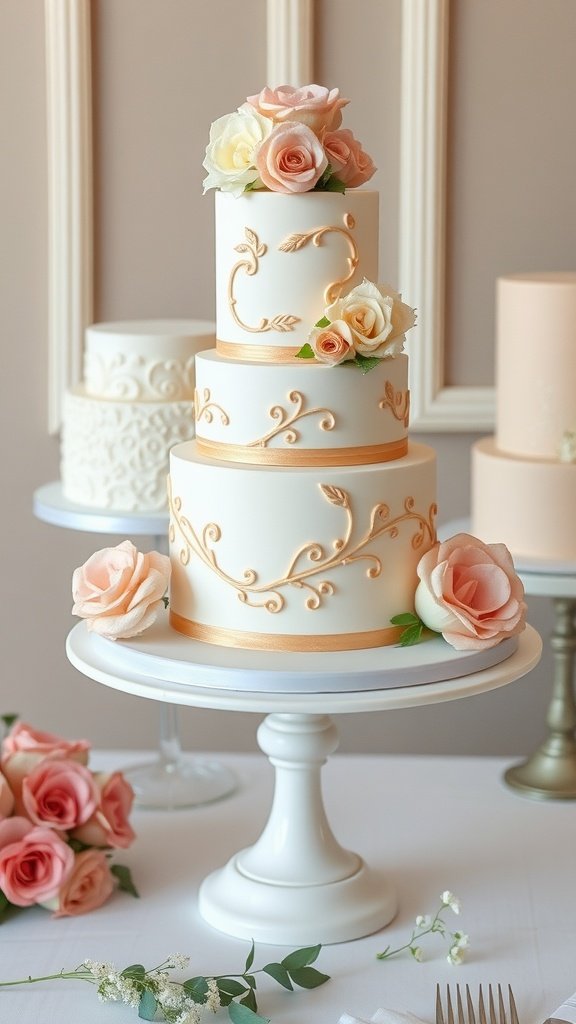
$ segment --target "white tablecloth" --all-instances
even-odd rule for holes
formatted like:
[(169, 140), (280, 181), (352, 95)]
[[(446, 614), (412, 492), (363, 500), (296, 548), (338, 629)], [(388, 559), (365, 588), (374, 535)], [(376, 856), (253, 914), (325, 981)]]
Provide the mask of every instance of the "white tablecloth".
[[(368, 1018), (379, 1006), (408, 1011), (433, 1022), (435, 983), (512, 983), (522, 1024), (540, 1024), (576, 987), (576, 806), (569, 802), (535, 802), (512, 793), (501, 780), (510, 759), (481, 758), (334, 756), (322, 773), (328, 819), (340, 843), (360, 853), (370, 865), (386, 870), (399, 891), (400, 907), (396, 920), (378, 934), (352, 942), (324, 947), (316, 965), (333, 979), (317, 991), (288, 993), (264, 976), (259, 983), (259, 1010), (276, 1024), (335, 1024), (343, 1011)], [(240, 790), (221, 802), (192, 810), (168, 812), (137, 811), (132, 818), (139, 839), (115, 860), (129, 864), (142, 897), (117, 894), (103, 908), (87, 916), (55, 920), (41, 909), (26, 910), (0, 927), (0, 979), (4, 980), (72, 968), (86, 958), (112, 961), (121, 967), (138, 961), (151, 968), (173, 951), (192, 955), (189, 974), (235, 973), (243, 969), (248, 944), (215, 931), (198, 917), (196, 899), (199, 883), (211, 871), (258, 837), (269, 813), (274, 773), (263, 755), (220, 755), (240, 776)], [(137, 1020), (136, 1012), (123, 1005), (99, 1003), (91, 986), (78, 982), (52, 982), (26, 988), (0, 989), (0, 1024), (122, 1024)], [(471, 946), (465, 965), (453, 968), (446, 961), (447, 944), (437, 935), (422, 940), (426, 959), (421, 965), (405, 954), (386, 962), (375, 960), (377, 950), (406, 941), (416, 915), (433, 912), (444, 889), (450, 889), (463, 901), (460, 918), (447, 912), (449, 927), (469, 933)], [(141, 757), (111, 752), (92, 756), (91, 765), (123, 768)], [(257, 946), (255, 968), (285, 955), (285, 947)]]

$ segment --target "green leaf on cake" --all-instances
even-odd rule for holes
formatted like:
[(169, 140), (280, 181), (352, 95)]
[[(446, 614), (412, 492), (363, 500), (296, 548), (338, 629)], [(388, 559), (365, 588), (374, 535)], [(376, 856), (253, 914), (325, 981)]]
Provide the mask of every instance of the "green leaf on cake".
[(344, 194), (346, 191), (346, 187), (344, 183), (335, 176), (333, 174), (327, 181), (325, 185), (323, 186), (323, 190), (329, 192), (335, 192)]
[(390, 621), (393, 625), (399, 625), (403, 626), (416, 625), (420, 623), (420, 620), (414, 613), (408, 612), (406, 613), (402, 613), (391, 618)]
[(364, 375), (377, 366), (381, 361), (378, 357), (372, 356), (365, 356), (360, 353), (356, 353), (353, 363), (360, 368), (361, 371)]
[(305, 343), (300, 350), (296, 354), (296, 358), (307, 359), (311, 359), (315, 358), (314, 351), (309, 343)]
[(421, 640), (423, 629), (423, 623), (415, 624), (408, 627), (403, 631), (400, 637), (399, 643), (401, 647), (411, 646), (416, 644)]
[(323, 316), (314, 326), (317, 328), (323, 328), (329, 326), (331, 322), (326, 316)]

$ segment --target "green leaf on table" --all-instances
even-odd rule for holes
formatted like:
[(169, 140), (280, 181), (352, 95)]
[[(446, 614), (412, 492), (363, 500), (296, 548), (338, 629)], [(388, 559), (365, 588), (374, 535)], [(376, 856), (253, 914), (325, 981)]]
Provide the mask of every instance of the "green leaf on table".
[(292, 969), (290, 973), (292, 980), (300, 987), (306, 989), (313, 989), (322, 985), (330, 979), (328, 975), (323, 974), (316, 969), (308, 966)]
[(15, 905), (11, 903), (2, 891), (0, 889), (0, 924), (3, 924), (4, 918), (8, 915), (10, 911), (18, 909)]
[(318, 328), (323, 328), (329, 326), (331, 322), (326, 316), (322, 316), (322, 318), (316, 322), (315, 327)]
[(296, 358), (307, 359), (311, 359), (315, 358), (314, 351), (309, 343), (305, 343), (302, 347), (296, 354)]
[(219, 992), (235, 997), (251, 990), (245, 985), (233, 978), (222, 978), (217, 981)]
[(137, 898), (139, 898), (139, 894), (133, 882), (130, 869), (126, 866), (115, 864), (110, 868), (112, 874), (118, 881), (118, 886), (120, 890), (128, 893)]
[(19, 718), (19, 714), (15, 713), (9, 713), (0, 716), (0, 720), (3, 724), (6, 730), (9, 730)]
[(395, 625), (407, 626), (420, 624), (420, 619), (414, 613), (408, 612), (394, 616), (390, 620), (390, 622)]
[(279, 963), (271, 963), (262, 968), (265, 973), (266, 973), (282, 986), (288, 990), (293, 991), (293, 986), (286, 967)]
[(149, 1021), (153, 1021), (155, 1017), (157, 1008), (157, 1001), (154, 995), (146, 988), (141, 995), (138, 1011), (139, 1018)]
[(121, 976), (129, 979), (138, 981), (143, 979), (145, 977), (146, 971), (144, 966), (140, 964), (135, 964), (127, 967), (121, 972)]
[(245, 967), (244, 969), (246, 973), (252, 965), (254, 961), (255, 949), (255, 945), (254, 940), (252, 940), (251, 947), (246, 959)]
[(244, 973), (243, 977), (246, 982), (251, 988), (256, 989), (257, 985), (256, 980), (253, 975), (248, 974)]
[(243, 997), (239, 1001), (240, 1005), (247, 1007), (256, 1014), (257, 1011), (257, 1003), (255, 993), (253, 989), (249, 989)]
[(310, 947), (303, 947), (293, 951), (284, 958), (280, 963), (292, 974), (293, 969), (308, 966), (316, 960), (322, 947), (319, 943), (318, 945)]
[(183, 982), (183, 987), (187, 995), (196, 1003), (204, 1003), (208, 992), (208, 983), (206, 977), (202, 976), (196, 976)]
[(233, 1001), (228, 1008), (228, 1013), (233, 1024), (269, 1024), (270, 1019), (262, 1016), (252, 1010), (247, 1006)]

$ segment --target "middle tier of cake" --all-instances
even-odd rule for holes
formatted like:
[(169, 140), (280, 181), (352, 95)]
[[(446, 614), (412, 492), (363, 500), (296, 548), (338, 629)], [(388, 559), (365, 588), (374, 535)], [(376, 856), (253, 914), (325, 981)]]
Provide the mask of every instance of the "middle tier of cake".
[(170, 620), (173, 628), (196, 639), (221, 645), (270, 650), (321, 651), (375, 647), (397, 642), (400, 630), (390, 625), (392, 616), (412, 610), (417, 582), (416, 567), (423, 553), (435, 543), (436, 485), (436, 457), (429, 446), (410, 444), (406, 457), (379, 464), (332, 466), (263, 466), (217, 460), (201, 454), (196, 441), (177, 445), (171, 452), (169, 494), (172, 565)]

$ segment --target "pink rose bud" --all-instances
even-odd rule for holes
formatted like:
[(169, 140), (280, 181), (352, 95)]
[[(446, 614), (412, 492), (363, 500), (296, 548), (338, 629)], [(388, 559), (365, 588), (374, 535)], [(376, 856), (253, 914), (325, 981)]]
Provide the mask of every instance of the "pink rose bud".
[(2, 754), (6, 755), (17, 751), (43, 755), (52, 754), (64, 757), (70, 757), (86, 765), (91, 744), (87, 739), (69, 741), (49, 732), (40, 731), (23, 722), (16, 722), (2, 742)]
[(318, 135), (324, 130), (338, 127), (342, 121), (341, 109), (350, 101), (340, 97), (338, 88), (330, 90), (314, 83), (306, 86), (298, 87), (283, 85), (273, 89), (266, 87), (258, 94), (247, 98), (248, 102), (262, 115), (271, 119), (277, 123), (296, 122), (307, 126)]
[(53, 917), (75, 916), (93, 911), (102, 905), (114, 891), (115, 883), (109, 867), (106, 855), (102, 850), (88, 849), (75, 855), (73, 870), (61, 887), (55, 898), (42, 904), (47, 908), (54, 911)]
[(54, 829), (35, 826), (23, 817), (13, 817), (0, 822), (0, 889), (13, 905), (27, 907), (54, 897), (74, 869), (74, 853)]
[(481, 540), (466, 534), (459, 534), (442, 543), (437, 543), (420, 560), (417, 570), (420, 579), (415, 598), (416, 612), (425, 625), (443, 635), (446, 641), (458, 650), (476, 650), (493, 647), (504, 638), (516, 635), (524, 630), (526, 609), (523, 585), (516, 573), (510, 553), (504, 544), (484, 544)]
[(22, 785), (22, 803), (26, 813), (32, 822), (39, 825), (45, 824), (66, 832), (87, 821), (95, 811), (98, 801), (98, 791), (92, 774), (86, 767), (71, 760), (45, 758), (24, 779)]
[(134, 797), (133, 789), (119, 771), (111, 774), (95, 773), (95, 781), (99, 791), (99, 802), (97, 808), (88, 821), (74, 830), (73, 836), (86, 844), (100, 847), (109, 846), (126, 849), (136, 837), (128, 821)]
[(323, 174), (327, 166), (327, 160), (320, 142), (312, 130), (303, 124), (278, 125), (258, 149), (256, 161), (260, 177), (264, 185), (272, 191), (291, 194), (312, 190)]
[(322, 328), (313, 328), (309, 336), (309, 341), (317, 359), (330, 365), (336, 365), (344, 361), (355, 357), (355, 353), (352, 333), (347, 323), (342, 320), (337, 320)]
[(170, 575), (170, 561), (168, 557), (154, 551), (144, 554), (139, 551), (127, 540), (115, 547), (102, 549), (94, 553), (85, 564), (74, 571), (72, 586), (74, 602), (72, 613), (87, 620), (88, 629), (110, 639), (126, 638), (138, 635), (150, 626), (155, 620), (168, 586)]
[(360, 186), (370, 180), (376, 170), (375, 166), (371, 158), (362, 148), (361, 144), (349, 129), (340, 129), (336, 131), (328, 132), (323, 136), (324, 149), (332, 170), (336, 177), (349, 188)]

